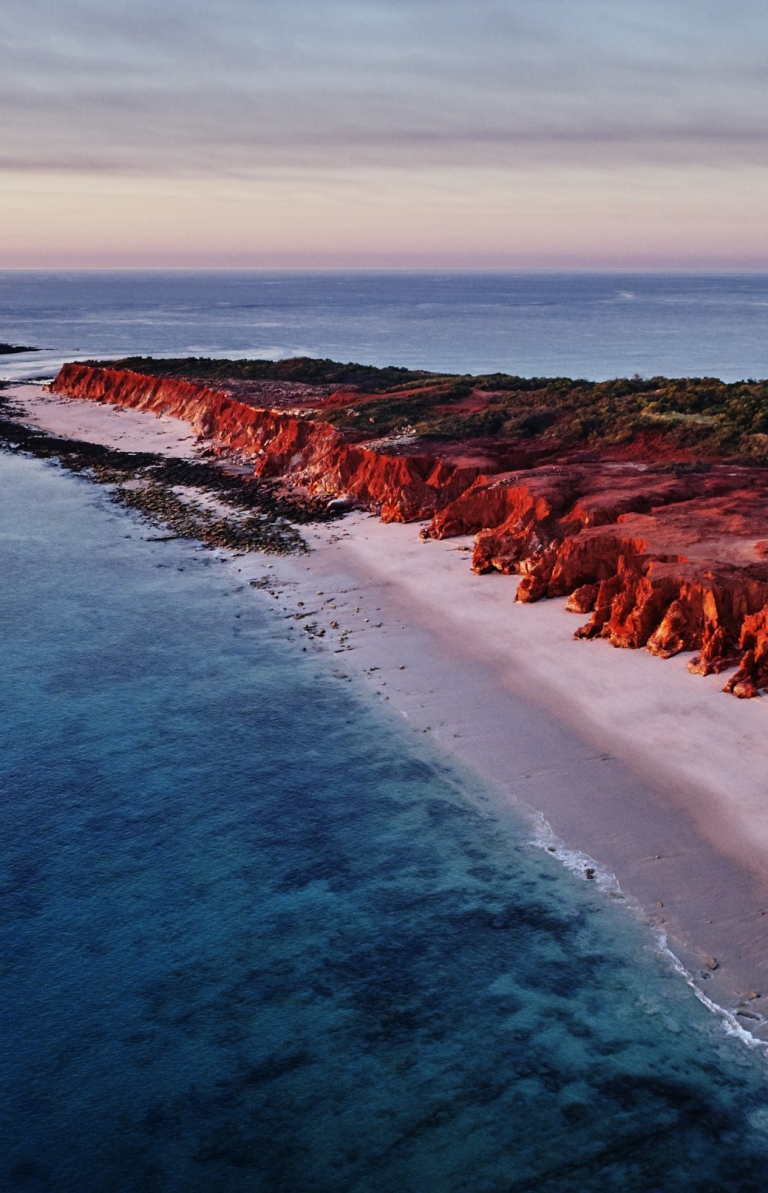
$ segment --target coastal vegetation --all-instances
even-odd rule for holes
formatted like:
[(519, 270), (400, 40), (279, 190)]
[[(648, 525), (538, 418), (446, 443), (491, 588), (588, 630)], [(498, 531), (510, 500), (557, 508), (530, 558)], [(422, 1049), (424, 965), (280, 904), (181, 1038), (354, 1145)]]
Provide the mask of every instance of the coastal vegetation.
[(580, 445), (595, 449), (626, 447), (644, 440), (666, 453), (682, 452), (707, 457), (738, 456), (768, 462), (768, 382), (725, 383), (713, 378), (656, 379), (620, 379), (598, 383), (566, 378), (526, 378), (499, 376), (456, 378), (413, 391), (371, 399), (356, 414), (347, 408), (327, 411), (325, 418), (339, 427), (353, 428), (361, 414), (379, 435), (391, 434), (406, 421), (415, 437), (427, 440), (524, 439), (570, 448)]
[(630, 377), (598, 382), (562, 377), (522, 377), (498, 373), (475, 376), (434, 374), (394, 367), (385, 368), (304, 358), (275, 361), (253, 360), (232, 361), (197, 358), (166, 360), (139, 357), (101, 364), (157, 377), (185, 378), (210, 385), (225, 381), (289, 381), (311, 386), (337, 387), (347, 398), (315, 411), (312, 416), (356, 437), (383, 437), (407, 431), (413, 441), (534, 440), (548, 447), (625, 450), (645, 445), (661, 457), (681, 456), (681, 460), (731, 458), (768, 465), (768, 380), (749, 380), (727, 383), (715, 378)]
[(255, 359), (213, 359), (200, 357), (176, 358), (131, 357), (109, 362), (84, 362), (162, 377), (170, 377), (210, 383), (223, 380), (254, 381), (268, 380), (291, 381), (311, 385), (346, 387), (364, 392), (382, 392), (416, 384), (432, 384), (437, 375), (394, 366), (382, 368), (354, 363), (342, 363), (331, 360), (302, 357), (275, 361)]

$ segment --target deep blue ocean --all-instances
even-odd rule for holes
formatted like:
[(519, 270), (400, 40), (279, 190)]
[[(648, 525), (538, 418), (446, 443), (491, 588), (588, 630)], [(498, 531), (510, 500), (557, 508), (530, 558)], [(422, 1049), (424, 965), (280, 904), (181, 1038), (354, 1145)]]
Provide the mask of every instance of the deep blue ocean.
[[(302, 652), (261, 594), (244, 585), (225, 554), (182, 541), (163, 542), (136, 516), (110, 503), (108, 491), (42, 461), (0, 453), (0, 1031), (0, 1191), (78, 1193), (569, 1193), (595, 1187), (603, 1193), (762, 1193), (768, 1186), (768, 1060), (703, 1004), (631, 910), (529, 843), (530, 827), (511, 813), (488, 815), (471, 778), (455, 771), (316, 654)], [(30, 340), (66, 357), (77, 338), (85, 353), (267, 351), (254, 320), (212, 300), (249, 284), (241, 278), (56, 277), (5, 274), (0, 340)], [(443, 368), (511, 368), (497, 323), (494, 355), (468, 332), (465, 357), (434, 310), (432, 341), (401, 304), (391, 322), (370, 312), (364, 352), (365, 303), (329, 298), (324, 316), (316, 275), (288, 333), (292, 278), (276, 280), (271, 309), (285, 312), (271, 348)], [(414, 278), (428, 293), (447, 283)]]
[(64, 359), (132, 355), (236, 355), (269, 358), (304, 354), (371, 364), (476, 373), (503, 371), (521, 375), (555, 375), (601, 379), (618, 376), (716, 376), (726, 380), (768, 377), (768, 274), (529, 273), (73, 272), (0, 272), (0, 340), (43, 348), (39, 355), (0, 359), (0, 377), (53, 373)]

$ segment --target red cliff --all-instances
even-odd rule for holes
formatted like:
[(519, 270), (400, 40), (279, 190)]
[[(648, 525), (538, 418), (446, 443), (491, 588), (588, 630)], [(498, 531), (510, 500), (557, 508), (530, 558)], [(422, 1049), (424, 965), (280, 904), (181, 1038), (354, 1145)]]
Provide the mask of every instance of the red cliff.
[[(604, 637), (617, 647), (642, 647), (665, 658), (683, 651), (698, 651), (688, 668), (699, 675), (722, 671), (741, 660), (741, 669), (725, 689), (741, 697), (756, 695), (768, 682), (768, 574), (764, 538), (768, 516), (768, 476), (763, 469), (714, 466), (710, 471), (677, 477), (650, 473), (610, 461), (588, 466), (537, 468), (526, 474), (479, 478), (461, 497), (436, 514), (426, 534), (442, 538), (445, 534), (477, 531), (472, 567), (480, 574), (493, 570), (521, 574), (516, 599), (527, 602), (547, 597), (568, 597), (567, 609), (592, 616), (575, 632), (578, 638)], [(485, 505), (486, 527), (479, 529)]]
[[(473, 569), (479, 574), (495, 570), (520, 575), (517, 601), (567, 596), (567, 609), (590, 617), (575, 633), (580, 638), (604, 637), (617, 647), (644, 648), (662, 657), (695, 650), (688, 669), (703, 675), (739, 666), (724, 690), (749, 698), (768, 685), (768, 469), (721, 462), (688, 468), (660, 463), (658, 443), (649, 448), (647, 436), (610, 453), (566, 452), (556, 443), (507, 439), (494, 445), (477, 437), (434, 442), (404, 430), (376, 439), (360, 430), (367, 420), (338, 427), (328, 414), (345, 408), (357, 417), (371, 396), (329, 386), (293, 385), (279, 404), (269, 404), (269, 382), (243, 390), (225, 382), (220, 389), (192, 381), (90, 365), (69, 364), (51, 386), (56, 393), (183, 418), (218, 451), (252, 462), (258, 477), (284, 477), (314, 494), (349, 495), (389, 521), (432, 520), (422, 536), (435, 538), (474, 533)], [(476, 418), (484, 403), (471, 396), (452, 409)], [(412, 395), (387, 392), (388, 402), (407, 401)]]
[[(448, 450), (438, 453), (413, 450), (410, 444), (394, 441), (389, 451), (385, 440), (375, 447), (350, 440), (350, 436), (302, 410), (292, 414), (239, 401), (226, 392), (186, 381), (80, 364), (65, 364), (51, 387), (53, 391), (73, 397), (123, 406), (186, 420), (221, 453), (235, 454), (245, 461), (253, 461), (255, 474), (264, 477), (287, 476), (313, 493), (347, 494), (367, 505), (379, 508), (383, 521), (408, 521), (426, 518), (454, 498), (475, 479), (486, 461), (472, 461)], [(333, 405), (338, 395), (332, 393), (324, 404)]]

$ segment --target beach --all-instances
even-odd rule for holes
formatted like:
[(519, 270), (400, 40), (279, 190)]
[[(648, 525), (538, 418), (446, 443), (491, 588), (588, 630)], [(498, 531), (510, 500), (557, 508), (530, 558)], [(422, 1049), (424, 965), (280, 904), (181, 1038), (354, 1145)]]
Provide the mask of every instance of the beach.
[(49, 393), (36, 383), (9, 387), (4, 392), (24, 410), (24, 423), (61, 437), (102, 444), (127, 452), (148, 451), (185, 458), (192, 458), (197, 437), (185, 421), (169, 416), (149, 417), (137, 411), (83, 402)]
[[(502, 820), (510, 807), (530, 819), (531, 835), (589, 881), (592, 869), (607, 898), (623, 899), (661, 933), (707, 997), (737, 1013), (741, 1026), (761, 1035), (761, 1007), (768, 1004), (768, 883), (761, 877), (768, 859), (768, 795), (765, 774), (765, 700), (738, 701), (721, 693), (724, 676), (696, 677), (686, 671), (687, 654), (663, 661), (643, 651), (616, 650), (603, 641), (573, 641), (580, 618), (565, 612), (563, 600), (515, 605), (516, 577), (472, 575), (466, 538), (421, 542), (418, 523), (382, 525), (374, 515), (357, 511), (335, 523), (302, 530), (311, 552), (308, 556), (225, 555), (236, 573), (258, 585), (253, 596), (272, 605), (291, 636), (302, 636), (339, 676), (368, 690), (370, 698), (384, 702), (445, 759), (477, 776), (488, 813)], [(37, 386), (5, 391), (25, 409), (23, 421), (61, 435), (131, 451), (144, 450), (189, 456), (199, 444), (184, 421), (49, 395)]]
[[(323, 627), (337, 620), (346, 649), (329, 642), (331, 657), (409, 720), (415, 732), (429, 734), (439, 747), (484, 778), (499, 798), (548, 826), (535, 834), (544, 846), (555, 844), (565, 861), (583, 875), (593, 865), (610, 895), (626, 894), (661, 933), (704, 991), (717, 1002), (755, 1015), (763, 999), (748, 998), (768, 981), (768, 886), (760, 878), (767, 852), (762, 701), (740, 702), (721, 693), (722, 679), (694, 677), (684, 668), (688, 656), (663, 661), (643, 651), (616, 650), (604, 642), (576, 642), (571, 635), (579, 622), (558, 600), (518, 606), (513, 601), (516, 578), (472, 575), (463, 540), (423, 543), (415, 525), (386, 525), (359, 513), (344, 520), (340, 529), (313, 532), (310, 564), (293, 559), (275, 563), (273, 587), (288, 610), (301, 599)], [(246, 570), (264, 573), (249, 560)]]

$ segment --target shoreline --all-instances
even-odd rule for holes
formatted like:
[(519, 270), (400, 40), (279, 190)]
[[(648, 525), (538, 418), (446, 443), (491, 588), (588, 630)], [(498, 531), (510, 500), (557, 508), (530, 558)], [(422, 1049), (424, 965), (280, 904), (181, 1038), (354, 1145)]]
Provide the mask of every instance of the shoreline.
[[(755, 1036), (768, 1037), (768, 1026), (751, 1017), (768, 1007), (768, 881), (761, 877), (768, 854), (768, 802), (764, 777), (764, 701), (736, 701), (721, 693), (722, 678), (689, 675), (685, 655), (663, 661), (643, 651), (617, 650), (604, 641), (573, 641), (577, 619), (563, 610), (564, 601), (514, 604), (515, 576), (471, 574), (467, 539), (420, 541), (418, 523), (384, 525), (372, 515), (353, 513), (340, 522), (300, 528), (312, 550), (310, 556), (229, 555), (244, 581), (254, 580), (299, 634), (314, 621), (318, 635), (307, 634), (307, 649), (322, 647), (330, 662), (405, 718), (413, 732), (428, 734), (437, 749), (478, 775), (498, 797), (488, 796), (494, 813), (511, 807), (531, 820), (541, 815), (566, 850), (583, 854), (619, 882), (713, 1003), (741, 1013), (737, 1022)], [(4, 391), (28, 406), (23, 420), (46, 430), (123, 449), (189, 454), (195, 436), (186, 422), (164, 417), (161, 449), (157, 416), (48, 395), (25, 386)]]
[[(748, 840), (749, 816), (734, 820), (740, 810), (671, 761), (650, 771), (636, 739), (584, 710), (592, 692), (603, 690), (603, 711), (632, 707), (642, 695), (669, 718), (671, 699), (646, 688), (650, 668), (663, 684), (673, 660), (662, 661), (643, 652), (617, 651), (606, 643), (573, 641), (574, 618), (557, 602), (514, 605), (514, 577), (475, 577), (457, 540), (425, 544), (418, 539), (419, 525), (382, 525), (371, 516), (355, 514), (336, 528), (312, 532), (308, 558), (280, 560), (270, 587), (282, 596), (281, 607), (315, 611), (331, 658), (404, 717), (414, 732), (427, 733), (438, 749), (480, 777), (497, 795), (488, 811), (501, 812), (511, 807), (530, 821), (533, 837), (542, 818), (566, 854), (583, 854), (635, 904), (712, 1001), (736, 1013), (746, 1030), (768, 1038), (757, 1017), (768, 998), (749, 999), (751, 992), (768, 993), (768, 884), (758, 872), (768, 840)], [(702, 678), (690, 675), (682, 659), (677, 666), (677, 693), (694, 701)], [(547, 646), (570, 655), (557, 682), (540, 663)], [(704, 695), (740, 712), (744, 707), (704, 682)], [(236, 560), (244, 578), (264, 576), (263, 562)], [(344, 649), (327, 641), (331, 621), (337, 621)], [(739, 755), (720, 749), (722, 767), (733, 767)], [(623, 665), (637, 657), (634, 689)], [(754, 782), (759, 783), (760, 747), (752, 757)], [(764, 715), (759, 701), (749, 702), (753, 722)], [(585, 684), (580, 701), (574, 700), (574, 675)]]

